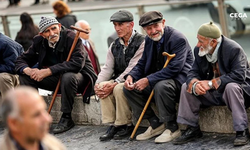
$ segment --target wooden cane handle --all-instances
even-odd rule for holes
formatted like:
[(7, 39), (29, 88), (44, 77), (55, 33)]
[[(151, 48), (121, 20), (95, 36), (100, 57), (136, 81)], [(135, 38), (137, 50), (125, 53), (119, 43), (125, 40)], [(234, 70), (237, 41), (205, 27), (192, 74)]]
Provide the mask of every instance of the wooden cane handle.
[(72, 25), (69, 27), (77, 31), (87, 33), (85, 34), (89, 34), (89, 31), (84, 30), (80, 28), (76, 27)]

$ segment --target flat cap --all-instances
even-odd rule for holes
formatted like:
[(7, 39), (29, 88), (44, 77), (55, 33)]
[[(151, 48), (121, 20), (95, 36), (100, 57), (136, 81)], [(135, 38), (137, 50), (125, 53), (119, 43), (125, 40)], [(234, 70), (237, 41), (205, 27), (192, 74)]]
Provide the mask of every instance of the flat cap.
[(114, 13), (110, 18), (110, 22), (128, 22), (133, 21), (133, 17), (132, 13), (126, 10), (119, 10), (119, 11)]
[(215, 25), (212, 21), (207, 23), (202, 24), (198, 30), (198, 34), (202, 36), (210, 38), (215, 39), (219, 38), (221, 36), (221, 32), (217, 25)]
[(163, 16), (161, 12), (157, 11), (149, 11), (151, 12), (144, 13), (141, 17), (139, 21), (139, 25), (143, 27), (154, 24), (155, 23), (157, 23), (163, 19)]

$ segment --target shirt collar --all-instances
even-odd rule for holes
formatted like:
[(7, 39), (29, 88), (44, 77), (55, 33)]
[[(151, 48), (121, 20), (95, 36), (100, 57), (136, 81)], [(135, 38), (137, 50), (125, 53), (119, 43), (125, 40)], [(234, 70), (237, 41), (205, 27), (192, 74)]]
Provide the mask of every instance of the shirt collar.
[[(133, 31), (130, 38), (129, 37), (128, 45), (131, 43), (133, 38), (135, 34), (135, 30), (133, 30)], [(119, 40), (120, 44), (121, 44), (125, 46), (125, 44), (122, 38), (119, 38)]]

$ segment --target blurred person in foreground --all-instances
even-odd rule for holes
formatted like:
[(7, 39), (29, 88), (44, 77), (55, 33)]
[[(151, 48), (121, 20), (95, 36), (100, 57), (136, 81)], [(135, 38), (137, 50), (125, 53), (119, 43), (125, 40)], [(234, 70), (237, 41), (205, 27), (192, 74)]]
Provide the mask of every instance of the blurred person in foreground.
[(30, 150), (65, 150), (65, 148), (60, 141), (48, 133), (49, 126), (52, 120), (51, 116), (47, 112), (45, 103), (42, 97), (38, 93), (35, 89), (28, 87), (23, 87), (21, 86), (13, 90), (8, 91), (5, 98), (3, 100), (0, 111), (3, 119), (3, 121), (6, 125), (6, 130), (3, 136), (0, 141), (0, 146), (1, 150), (25, 150), (23, 149)]
[(183, 144), (202, 137), (202, 133), (198, 124), (199, 118), (199, 113), (201, 106), (217, 106), (226, 105), (232, 113), (233, 123), (233, 127), (236, 132), (236, 136), (234, 140), (234, 145), (237, 146), (248, 144), (249, 140), (248, 119), (246, 109), (250, 103), (250, 70), (246, 54), (241, 46), (234, 41), (222, 35), (220, 29), (213, 22), (209, 22), (200, 26), (197, 33), (198, 42), (194, 50), (195, 61), (188, 75), (187, 81), (182, 86), (178, 115), (178, 123), (187, 125), (187, 129), (183, 132), (181, 136), (173, 141), (174, 144)]
[(52, 131), (54, 133), (61, 133), (66, 131), (74, 127), (74, 123), (72, 119), (71, 113), (73, 108), (74, 98), (77, 93), (81, 93), (83, 97), (83, 102), (88, 103), (90, 102), (90, 97), (93, 91), (94, 84), (97, 77), (95, 72), (89, 59), (88, 54), (83, 48), (82, 41), (78, 38), (74, 49), (69, 60), (70, 61), (66, 61), (73, 43), (74, 39), (76, 35), (74, 31), (67, 29), (60, 24), (54, 17), (49, 16), (45, 17), (41, 17), (41, 20), (39, 24), (40, 35), (34, 37), (32, 46), (22, 55), (17, 59), (16, 66), (16, 71), (19, 75), (20, 85), (26, 85), (51, 91), (54, 91), (59, 80), (61, 75), (61, 83), (59, 93), (61, 93), (61, 111), (63, 112), (60, 121)]
[(93, 42), (90, 38), (91, 28), (88, 22), (84, 20), (82, 20), (78, 21), (75, 25), (75, 26), (80, 28), (84, 30), (90, 32), (87, 34), (82, 32), (80, 33), (80, 37), (82, 41), (84, 47), (87, 52), (88, 52), (91, 62), (96, 73), (98, 75), (101, 69), (100, 68), (99, 60), (96, 52), (95, 46)]
[[(157, 117), (152, 108), (148, 107), (144, 115), (144, 119), (148, 119), (150, 125), (145, 132), (136, 136), (136, 140), (147, 140), (155, 136), (160, 135), (155, 139), (155, 143), (163, 143), (171, 141), (181, 135), (181, 132), (176, 121), (176, 102), (178, 104), (181, 86), (186, 80), (187, 74), (190, 69), (193, 62), (193, 57), (191, 48), (186, 38), (182, 33), (171, 27), (165, 25), (165, 20), (161, 12), (155, 11), (151, 11), (142, 15), (138, 24), (146, 31), (147, 35), (145, 39), (145, 48), (142, 57), (131, 71), (125, 76), (126, 80), (124, 84), (124, 93), (128, 100), (128, 102), (132, 109), (133, 115), (138, 119), (141, 114), (144, 107), (152, 90), (154, 90), (153, 100), (150, 102), (155, 102), (157, 108), (159, 113), (159, 117)], [(163, 68), (167, 58), (161, 54), (165, 52), (176, 55), (169, 63), (167, 67)]]
[(1, 33), (0, 34), (0, 99), (4, 96), (6, 91), (15, 87), (19, 85), (19, 82), (18, 75), (15, 74), (15, 63), (18, 56), (20, 56), (23, 52), (23, 47), (18, 43), (12, 40), (12, 39), (5, 35)]
[(114, 13), (110, 18), (110, 21), (113, 22), (114, 27), (119, 37), (113, 42), (109, 48), (105, 64), (102, 68), (95, 85), (95, 91), (96, 95), (100, 98), (102, 115), (102, 123), (110, 125), (108, 129), (105, 134), (100, 137), (100, 141), (104, 141), (112, 139), (120, 139), (130, 135), (134, 127), (132, 124), (132, 117), (131, 110), (124, 95), (123, 91), (124, 81), (124, 77), (136, 64), (141, 57), (144, 47), (144, 40), (145, 36), (139, 33), (133, 29), (134, 25), (132, 13), (126, 10), (120, 10)]
[(28, 51), (26, 50), (32, 45), (33, 41), (33, 37), (36, 35), (38, 35), (39, 31), (39, 30), (38, 26), (35, 25), (32, 18), (28, 13), (25, 12), (20, 15), (20, 21), (22, 25), (20, 30), (18, 32), (16, 36), (15, 41), (22, 45), (24, 49), (24, 51)]

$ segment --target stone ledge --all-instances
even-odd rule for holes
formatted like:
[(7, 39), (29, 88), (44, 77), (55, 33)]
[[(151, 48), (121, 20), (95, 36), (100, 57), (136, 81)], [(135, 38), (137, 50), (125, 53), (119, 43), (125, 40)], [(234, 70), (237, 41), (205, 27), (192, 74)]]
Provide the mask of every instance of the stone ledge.
[[(233, 128), (231, 112), (228, 110), (226, 106), (214, 106), (204, 109), (202, 109), (200, 113), (200, 118), (199, 123), (202, 131), (208, 132), (229, 133), (234, 133)], [(73, 106), (72, 117), (75, 123), (78, 124), (85, 124), (100, 125), (101, 123), (101, 113), (100, 102), (97, 102), (93, 96), (91, 99), (90, 104), (84, 104), (82, 101), (82, 97), (78, 95), (75, 99), (75, 102)], [(60, 98), (61, 97), (57, 97), (51, 112), (51, 114), (53, 118), (53, 122), (56, 123), (58, 122), (61, 116), (60, 107), (61, 107)], [(44, 98), (48, 106), (52, 98), (51, 96), (45, 96)], [(143, 120), (141, 124), (141, 126), (147, 126), (149, 125), (147, 121)], [(248, 116), (248, 120), (250, 120), (249, 116), (250, 114), (250, 109), (247, 109)], [(182, 129), (186, 126), (180, 125), (181, 129)], [(133, 123), (136, 124), (136, 120), (133, 119)], [(155, 111), (155, 105), (151, 105), (154, 109)]]

